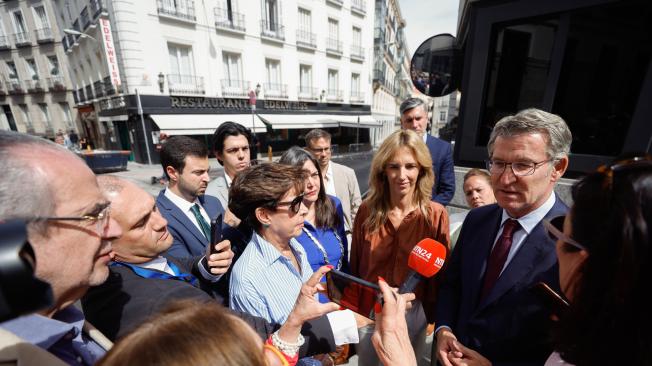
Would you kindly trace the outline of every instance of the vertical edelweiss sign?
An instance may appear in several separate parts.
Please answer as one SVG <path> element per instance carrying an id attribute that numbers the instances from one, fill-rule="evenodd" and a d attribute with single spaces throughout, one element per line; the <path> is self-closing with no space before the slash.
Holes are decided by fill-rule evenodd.
<path id="1" fill-rule="evenodd" d="M 120 75 L 118 66 L 117 57 L 114 46 L 110 23 L 108 19 L 100 18 L 101 34 L 102 42 L 104 46 L 106 60 L 112 84 L 117 88 L 121 83 Z"/>

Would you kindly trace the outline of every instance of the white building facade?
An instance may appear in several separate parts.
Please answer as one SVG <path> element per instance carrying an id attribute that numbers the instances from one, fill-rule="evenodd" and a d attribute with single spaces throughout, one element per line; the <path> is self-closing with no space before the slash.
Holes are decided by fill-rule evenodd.
<path id="1" fill-rule="evenodd" d="M 0 129 L 17 131 L 54 139 L 56 133 L 60 131 L 67 133 L 72 131 L 79 132 L 75 117 L 70 78 L 65 75 L 66 59 L 54 14 L 55 10 L 49 0 L 40 1 L 4 1 L 0 3 L 0 106 Z"/>
<path id="2" fill-rule="evenodd" d="M 97 137 L 105 145 L 136 150 L 136 160 L 145 160 L 145 146 L 152 152 L 159 134 L 210 135 L 224 121 L 235 121 L 255 130 L 263 140 L 268 138 L 264 121 L 269 122 L 274 130 L 273 138 L 280 144 L 296 142 L 304 130 L 318 127 L 346 137 L 354 127 L 374 128 L 377 124 L 371 116 L 372 86 L 373 4 L 362 0 L 205 0 L 150 0 L 76 1 L 54 0 L 62 9 L 62 26 L 83 33 L 68 48 L 79 109 L 87 121 L 97 126 Z M 256 96 L 255 111 L 260 117 L 254 116 L 249 103 L 251 96 Z M 94 26 L 93 15 L 100 8 L 98 25 Z M 111 30 L 109 34 L 101 21 L 109 25 Z"/>
<path id="3" fill-rule="evenodd" d="M 401 14 L 400 7 L 397 0 L 375 0 L 373 84 L 374 93 L 372 104 L 372 114 L 381 126 L 375 130 L 372 136 L 372 143 L 377 147 L 390 134 L 400 126 L 400 119 L 399 109 L 400 103 L 410 95 L 412 86 L 409 76 L 410 55 L 404 33 L 406 23 Z"/>

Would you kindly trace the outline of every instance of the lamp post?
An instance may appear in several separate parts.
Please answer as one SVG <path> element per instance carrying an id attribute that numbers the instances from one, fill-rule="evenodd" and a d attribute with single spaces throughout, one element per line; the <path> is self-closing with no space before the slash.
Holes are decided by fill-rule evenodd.
<path id="1" fill-rule="evenodd" d="M 159 72 L 158 77 L 158 82 L 159 88 L 161 93 L 164 93 L 164 91 L 165 75 L 161 72 Z"/>
<path id="2" fill-rule="evenodd" d="M 94 37 L 87 34 L 88 33 L 83 33 L 73 29 L 63 29 L 63 32 L 66 34 L 72 35 L 79 36 L 82 38 L 88 38 L 94 41 L 94 42 L 98 42 L 97 41 Z"/>

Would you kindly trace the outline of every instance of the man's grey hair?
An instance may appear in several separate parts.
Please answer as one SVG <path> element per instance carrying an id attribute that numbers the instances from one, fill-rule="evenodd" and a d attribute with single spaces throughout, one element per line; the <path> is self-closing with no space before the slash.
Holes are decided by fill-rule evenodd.
<path id="1" fill-rule="evenodd" d="M 542 133 L 546 138 L 546 153 L 550 159 L 558 160 L 566 156 L 570 153 L 570 148 L 572 140 L 572 134 L 567 124 L 560 116 L 534 108 L 530 108 L 520 111 L 515 115 L 507 116 L 498 121 L 491 132 L 487 148 L 490 158 L 492 155 L 495 142 L 497 137 L 509 137 L 526 134 Z"/>
<path id="2" fill-rule="evenodd" d="M 44 154 L 64 152 L 70 154 L 66 149 L 48 140 L 38 137 L 11 131 L 0 131 L 0 187 L 0 219 L 26 219 L 41 216 L 52 216 L 55 209 L 54 195 L 49 186 L 49 179 L 38 166 L 40 157 Z M 31 225 L 31 227 L 40 231 L 44 230 L 45 225 Z"/>
<path id="3" fill-rule="evenodd" d="M 307 147 L 308 146 L 310 145 L 311 141 L 316 140 L 323 138 L 330 141 L 331 139 L 331 134 L 324 130 L 320 129 L 313 129 L 307 133 L 304 137 L 305 142 Z"/>
<path id="4" fill-rule="evenodd" d="M 402 116 L 405 112 L 417 107 L 421 106 L 424 110 L 425 112 L 426 108 L 426 103 L 422 99 L 418 98 L 411 97 L 403 101 L 400 106 L 400 115 Z"/>

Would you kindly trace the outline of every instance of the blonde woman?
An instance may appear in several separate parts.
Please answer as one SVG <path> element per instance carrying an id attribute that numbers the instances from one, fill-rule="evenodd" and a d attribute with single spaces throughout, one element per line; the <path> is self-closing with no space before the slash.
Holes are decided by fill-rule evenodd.
<path id="1" fill-rule="evenodd" d="M 431 201 L 432 187 L 435 181 L 429 150 L 421 137 L 411 130 L 399 130 L 390 135 L 382 144 L 372 160 L 369 182 L 370 190 L 368 197 L 362 204 L 355 218 L 350 258 L 351 273 L 372 283 L 378 281 L 379 277 L 384 279 L 390 286 L 399 287 L 406 279 L 409 269 L 407 265 L 409 255 L 414 246 L 423 238 L 432 238 L 449 247 L 449 225 L 448 216 L 444 207 L 438 203 Z M 421 283 L 415 291 L 416 299 L 407 315 L 407 319 L 410 338 L 418 359 L 423 351 L 427 321 L 432 323 L 437 280 L 433 278 Z M 360 329 L 360 342 L 358 349 L 361 365 L 374 365 L 379 363 L 369 339 L 373 330 L 371 325 Z"/>

